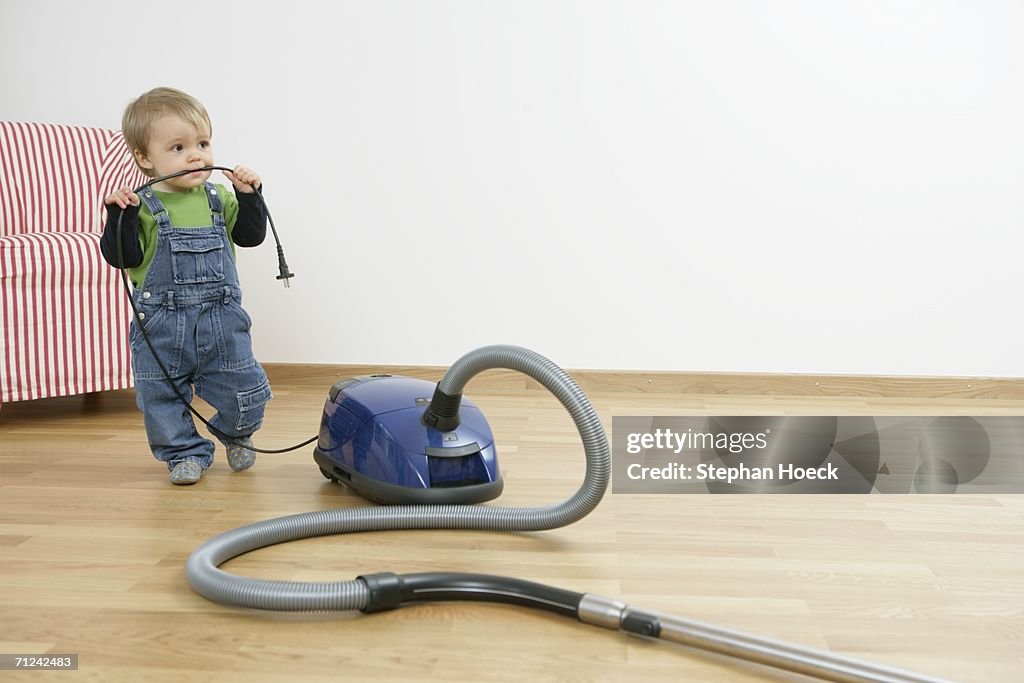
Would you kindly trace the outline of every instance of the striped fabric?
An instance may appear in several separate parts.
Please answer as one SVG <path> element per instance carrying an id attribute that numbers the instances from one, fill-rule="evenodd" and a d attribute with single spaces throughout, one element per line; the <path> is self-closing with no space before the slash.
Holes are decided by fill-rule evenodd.
<path id="1" fill-rule="evenodd" d="M 0 321 L 0 403 L 124 388 L 132 385 L 127 335 L 130 313 L 118 272 L 105 263 L 98 248 L 105 216 L 102 199 L 120 186 L 136 187 L 146 179 L 134 165 L 120 132 L 103 129 L 32 123 L 0 122 Z"/>

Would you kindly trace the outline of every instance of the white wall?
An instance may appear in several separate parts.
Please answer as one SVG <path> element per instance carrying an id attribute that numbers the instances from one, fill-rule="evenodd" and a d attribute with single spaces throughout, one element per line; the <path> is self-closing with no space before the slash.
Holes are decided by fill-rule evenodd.
<path id="1" fill-rule="evenodd" d="M 264 361 L 447 365 L 465 351 L 490 342 L 531 346 L 565 367 L 930 375 L 1024 376 L 1019 268 L 1024 202 L 1024 11 L 1017 2 L 627 1 L 189 2 L 167 3 L 2 0 L 0 7 L 0 117 L 115 127 L 128 100 L 156 84 L 178 86 L 203 100 L 214 118 L 217 162 L 249 164 L 260 171 L 296 281 L 287 291 L 278 282 L 273 245 L 242 252 L 240 259 L 258 356 Z"/>

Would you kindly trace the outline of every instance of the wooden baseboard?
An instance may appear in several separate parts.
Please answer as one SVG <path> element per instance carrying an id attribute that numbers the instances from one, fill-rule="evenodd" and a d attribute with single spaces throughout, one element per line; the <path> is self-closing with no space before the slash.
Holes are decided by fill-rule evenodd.
<path id="1" fill-rule="evenodd" d="M 782 396 L 799 397 L 860 397 L 921 399 L 934 398 L 970 398 L 1024 401 L 1024 379 L 1004 378 L 977 378 L 736 373 L 660 372 L 586 370 L 568 370 L 570 374 L 586 393 L 631 393 Z M 279 384 L 320 384 L 327 388 L 340 378 L 383 373 L 416 377 L 436 382 L 448 368 L 429 366 L 389 366 L 269 363 L 264 366 L 272 382 Z M 490 392 L 540 390 L 540 385 L 531 378 L 511 370 L 489 370 L 472 380 L 473 390 Z"/>

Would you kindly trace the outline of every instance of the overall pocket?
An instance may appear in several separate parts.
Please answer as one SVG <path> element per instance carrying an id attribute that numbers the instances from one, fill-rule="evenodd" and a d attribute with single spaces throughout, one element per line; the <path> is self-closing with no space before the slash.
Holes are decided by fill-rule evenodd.
<path id="1" fill-rule="evenodd" d="M 146 315 L 143 321 L 144 329 L 159 358 L 172 376 L 178 374 L 181 363 L 181 326 L 179 318 L 180 311 L 164 306 L 140 306 L 140 311 Z M 159 380 L 164 378 L 163 372 L 138 327 L 138 323 L 133 319 L 130 326 L 129 341 L 133 372 L 136 380 Z"/>
<path id="2" fill-rule="evenodd" d="M 142 323 L 145 329 L 146 333 L 152 337 L 160 327 L 161 323 L 165 321 L 168 311 L 166 307 L 160 304 L 149 304 L 137 303 L 136 305 L 141 315 L 143 316 Z M 136 348 L 139 344 L 145 345 L 139 325 L 138 321 L 134 315 L 131 318 L 129 329 L 129 345 L 132 349 Z"/>
<path id="3" fill-rule="evenodd" d="M 265 404 L 273 397 L 269 384 L 265 378 L 261 385 L 254 389 L 237 392 L 238 412 L 236 427 L 239 432 L 252 432 L 259 428 L 263 422 Z"/>
<path id="4" fill-rule="evenodd" d="M 180 234 L 170 237 L 170 246 L 173 275 L 176 284 L 195 284 L 219 282 L 224 279 L 224 243 L 220 235 L 213 234 L 189 236 Z"/>

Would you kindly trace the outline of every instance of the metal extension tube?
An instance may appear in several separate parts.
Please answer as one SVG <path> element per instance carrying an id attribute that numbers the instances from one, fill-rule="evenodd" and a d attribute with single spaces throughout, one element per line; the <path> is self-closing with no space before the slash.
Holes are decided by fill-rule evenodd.
<path id="1" fill-rule="evenodd" d="M 669 614 L 637 609 L 610 598 L 586 594 L 579 603 L 578 618 L 586 623 L 668 641 L 806 675 L 840 683 L 949 683 L 944 680 L 814 649 L 752 635 Z M 648 629 L 628 625 L 631 621 L 640 626 L 652 625 Z"/>
<path id="2" fill-rule="evenodd" d="M 575 615 L 586 623 L 659 638 L 841 683 L 938 683 L 936 679 L 702 624 L 671 615 L 637 610 L 611 599 L 568 592 L 515 579 L 462 574 L 376 575 L 332 583 L 273 581 L 236 576 L 219 569 L 219 565 L 242 554 L 274 544 L 318 536 L 356 532 L 414 529 L 462 529 L 508 531 L 532 531 L 556 528 L 576 522 L 593 510 L 604 494 L 610 474 L 610 452 L 605 433 L 595 412 L 581 389 L 560 367 L 531 350 L 501 344 L 472 351 L 453 364 L 437 386 L 447 395 L 458 396 L 473 376 L 492 367 L 510 369 L 529 375 L 554 394 L 572 416 L 583 442 L 587 467 L 583 483 L 573 496 L 559 504 L 535 508 L 490 507 L 459 505 L 374 506 L 303 513 L 259 522 L 223 533 L 199 546 L 187 561 L 187 577 L 193 589 L 208 599 L 228 605 L 266 610 L 301 611 L 358 610 L 369 612 L 424 600 L 473 600 L 511 602 Z"/>

